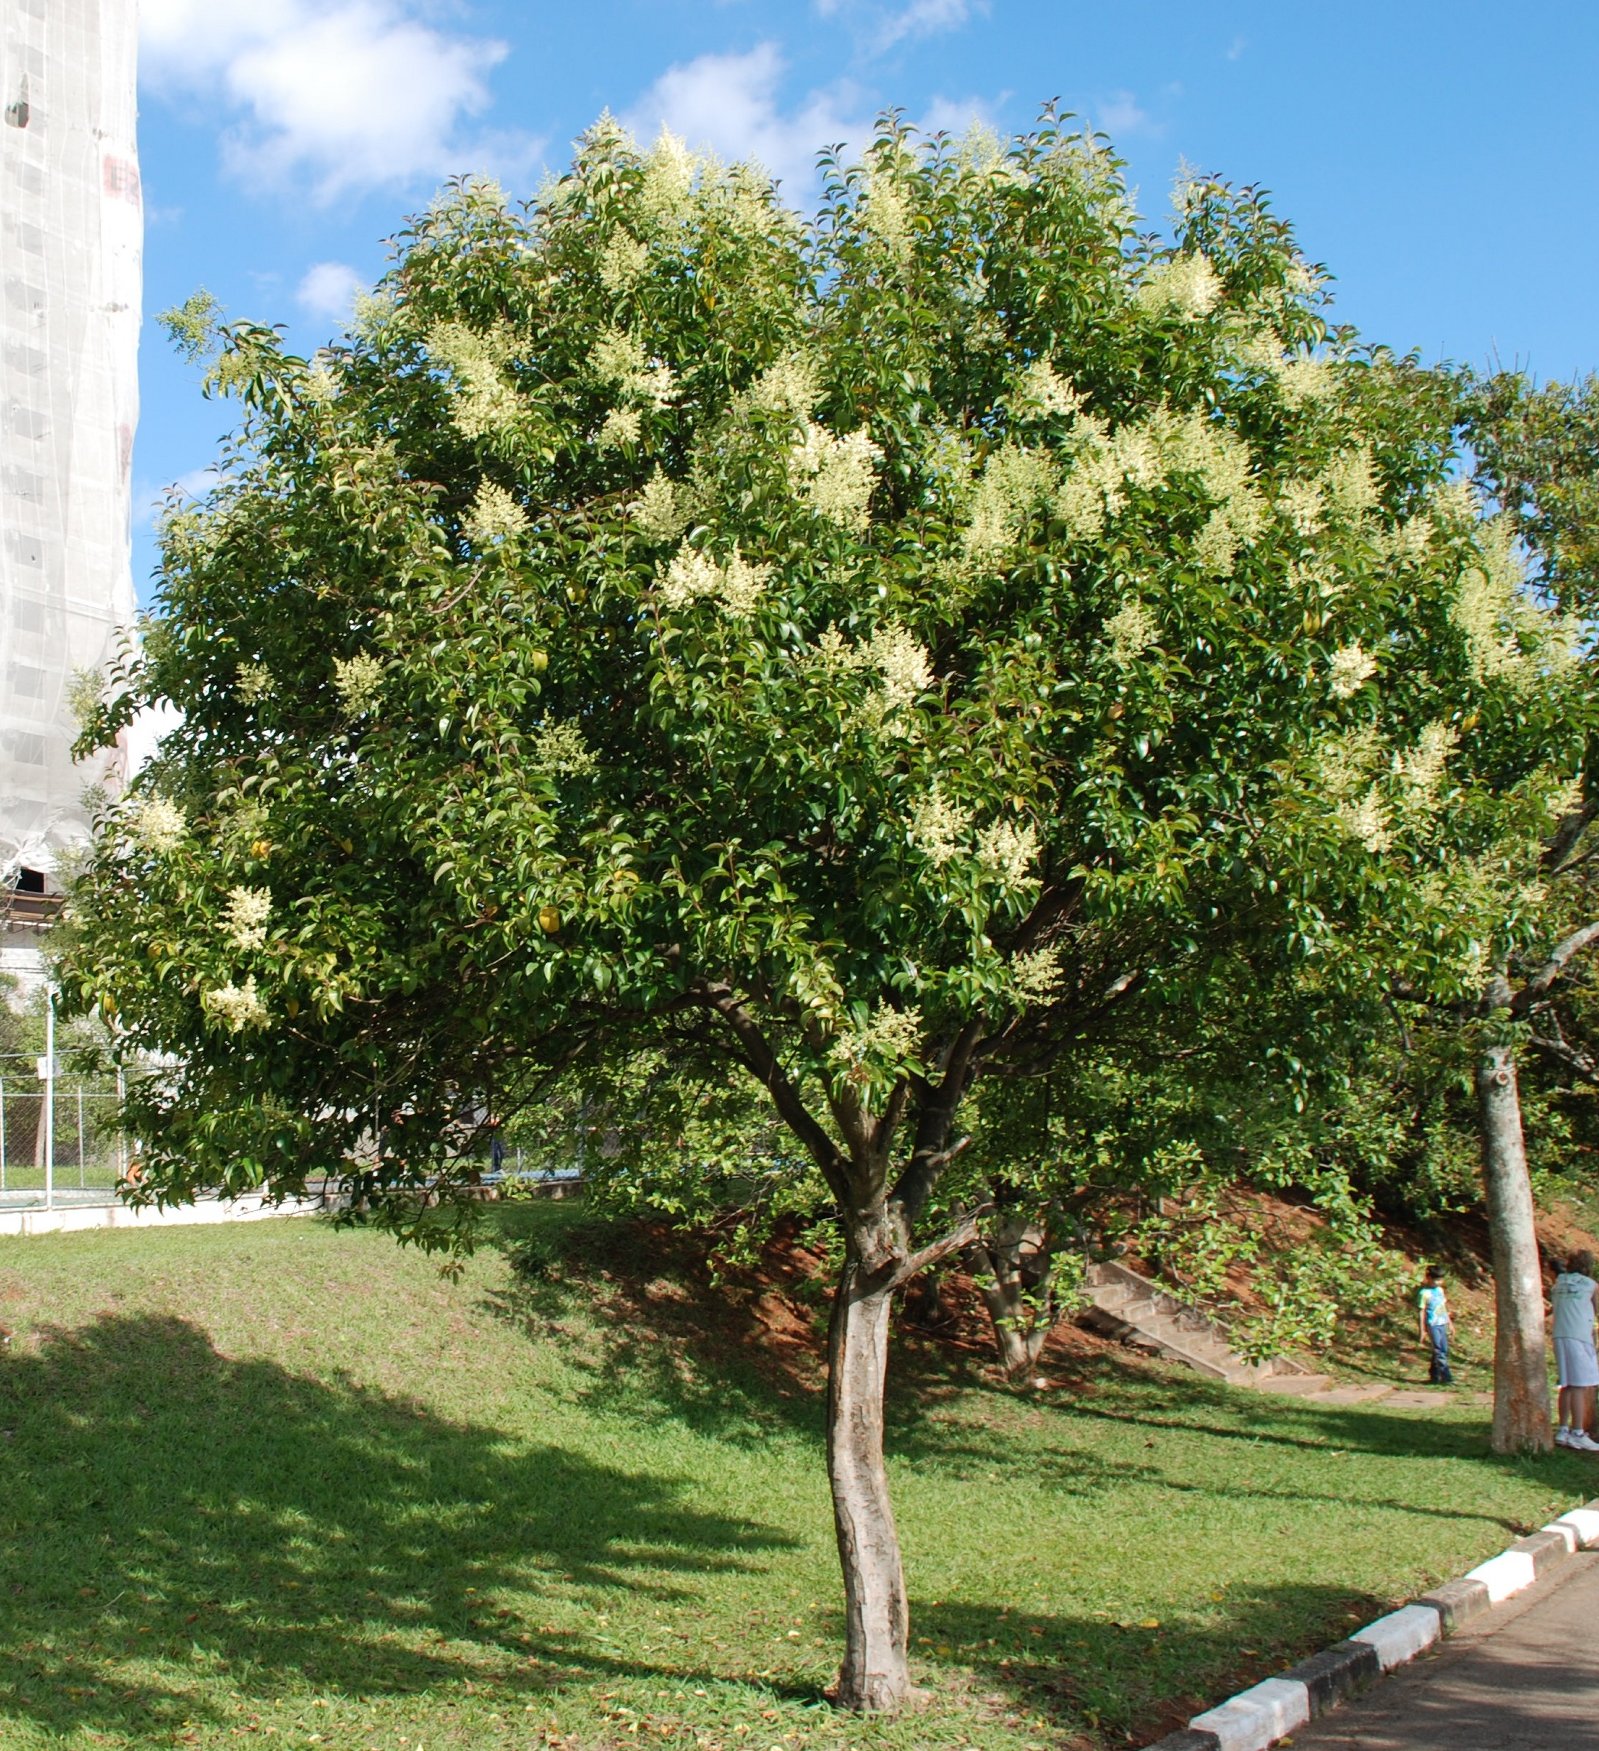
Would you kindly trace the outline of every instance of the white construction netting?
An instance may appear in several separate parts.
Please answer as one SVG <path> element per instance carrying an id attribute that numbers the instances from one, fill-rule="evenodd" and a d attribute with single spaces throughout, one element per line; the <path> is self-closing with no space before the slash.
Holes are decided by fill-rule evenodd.
<path id="1" fill-rule="evenodd" d="M 142 212 L 135 139 L 136 0 L 0 0 L 0 490 L 0 878 L 7 886 L 19 865 L 49 874 L 58 850 L 86 834 L 85 787 L 115 779 L 114 762 L 90 771 L 72 762 L 74 674 L 100 672 L 135 610 L 130 567 L 131 452 L 137 409 L 136 355 L 140 316 Z"/>

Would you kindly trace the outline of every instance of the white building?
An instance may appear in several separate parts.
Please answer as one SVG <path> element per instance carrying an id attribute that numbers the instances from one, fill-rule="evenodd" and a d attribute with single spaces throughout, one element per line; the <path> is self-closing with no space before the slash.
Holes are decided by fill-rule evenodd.
<path id="1" fill-rule="evenodd" d="M 22 888 L 25 910 L 39 910 L 25 895 L 49 889 L 58 850 L 86 836 L 85 787 L 115 775 L 73 764 L 72 676 L 102 668 L 134 614 L 130 561 L 130 463 L 137 408 L 136 352 L 140 317 L 142 212 L 135 140 L 136 0 L 0 0 L 0 542 L 0 883 Z"/>

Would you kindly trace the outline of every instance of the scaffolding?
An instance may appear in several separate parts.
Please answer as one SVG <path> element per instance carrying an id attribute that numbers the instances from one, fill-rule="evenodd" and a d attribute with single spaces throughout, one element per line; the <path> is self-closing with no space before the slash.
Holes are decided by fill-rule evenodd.
<path id="1" fill-rule="evenodd" d="M 59 852 L 88 834 L 85 788 L 121 777 L 116 755 L 89 771 L 72 760 L 74 676 L 102 673 L 135 613 L 130 560 L 131 456 L 137 409 L 136 365 L 141 293 L 142 206 L 135 142 L 136 0 L 5 0 L 0 7 L 0 498 L 0 886 L 49 891 Z"/>

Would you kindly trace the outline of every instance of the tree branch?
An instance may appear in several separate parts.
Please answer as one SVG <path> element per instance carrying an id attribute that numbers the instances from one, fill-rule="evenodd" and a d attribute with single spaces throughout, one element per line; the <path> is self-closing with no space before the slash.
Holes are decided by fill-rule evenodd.
<path id="1" fill-rule="evenodd" d="M 1538 971 L 1529 978 L 1514 995 L 1511 1005 L 1512 1014 L 1518 1017 L 1525 1015 L 1555 984 L 1572 958 L 1591 943 L 1599 939 L 1599 920 L 1588 922 L 1559 943 Z"/>
<path id="2" fill-rule="evenodd" d="M 897 1289 L 911 1278 L 955 1252 L 964 1248 L 977 1238 L 978 1226 L 983 1216 L 991 1212 L 992 1205 L 983 1205 L 971 1212 L 954 1228 L 937 1241 L 909 1256 L 896 1267 L 884 1285 L 887 1290 Z"/>
<path id="3" fill-rule="evenodd" d="M 1581 1079 L 1595 1086 L 1599 1086 L 1599 1064 L 1585 1052 L 1571 1046 L 1562 1039 L 1534 1035 L 1529 1037 L 1529 1044 L 1535 1049 L 1567 1067 Z"/>
<path id="4" fill-rule="evenodd" d="M 770 1094 L 781 1118 L 810 1153 L 828 1186 L 842 1202 L 848 1203 L 848 1179 L 841 1154 L 825 1130 L 806 1107 L 756 1022 L 728 984 L 701 979 L 691 982 L 690 994 L 718 1014 L 733 1033 L 748 1067 Z"/>

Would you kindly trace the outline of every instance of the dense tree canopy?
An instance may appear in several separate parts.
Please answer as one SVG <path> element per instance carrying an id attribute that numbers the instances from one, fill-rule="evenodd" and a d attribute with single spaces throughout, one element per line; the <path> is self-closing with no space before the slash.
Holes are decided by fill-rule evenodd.
<path id="1" fill-rule="evenodd" d="M 1385 969 L 1459 996 L 1528 924 L 1527 852 L 1569 803 L 1568 627 L 1522 597 L 1516 553 L 1455 472 L 1449 394 L 1416 366 L 1326 327 L 1319 282 L 1262 196 L 1201 179 L 1180 188 L 1171 238 L 1142 233 L 1110 152 L 1049 120 L 1024 139 L 917 142 L 890 123 L 857 166 L 829 165 L 819 215 L 801 224 L 755 171 L 698 163 L 669 137 L 643 152 L 607 121 L 584 138 L 572 170 L 522 210 L 482 183 L 454 186 L 400 238 L 394 266 L 346 343 L 308 363 L 196 301 L 175 325 L 243 415 L 209 495 L 166 516 L 159 614 L 88 738 L 109 738 L 139 705 L 170 701 L 182 723 L 99 833 L 62 972 L 77 1002 L 106 1004 L 126 1048 L 174 1055 L 137 1098 L 153 1187 L 295 1185 L 330 1166 L 402 1224 L 416 1221 L 415 1186 L 450 1178 L 464 1107 L 501 1107 L 545 1070 L 623 1049 L 709 1054 L 753 1077 L 838 1212 L 845 1259 L 834 1315 L 830 1459 L 848 1602 L 843 1700 L 892 1707 L 907 1696 L 905 1599 L 880 1453 L 888 1294 L 971 1230 L 918 1233 L 975 1080 L 1042 1073 L 1125 1003 L 1203 992 L 1216 955 L 1240 953 L 1328 1000 Z"/>

